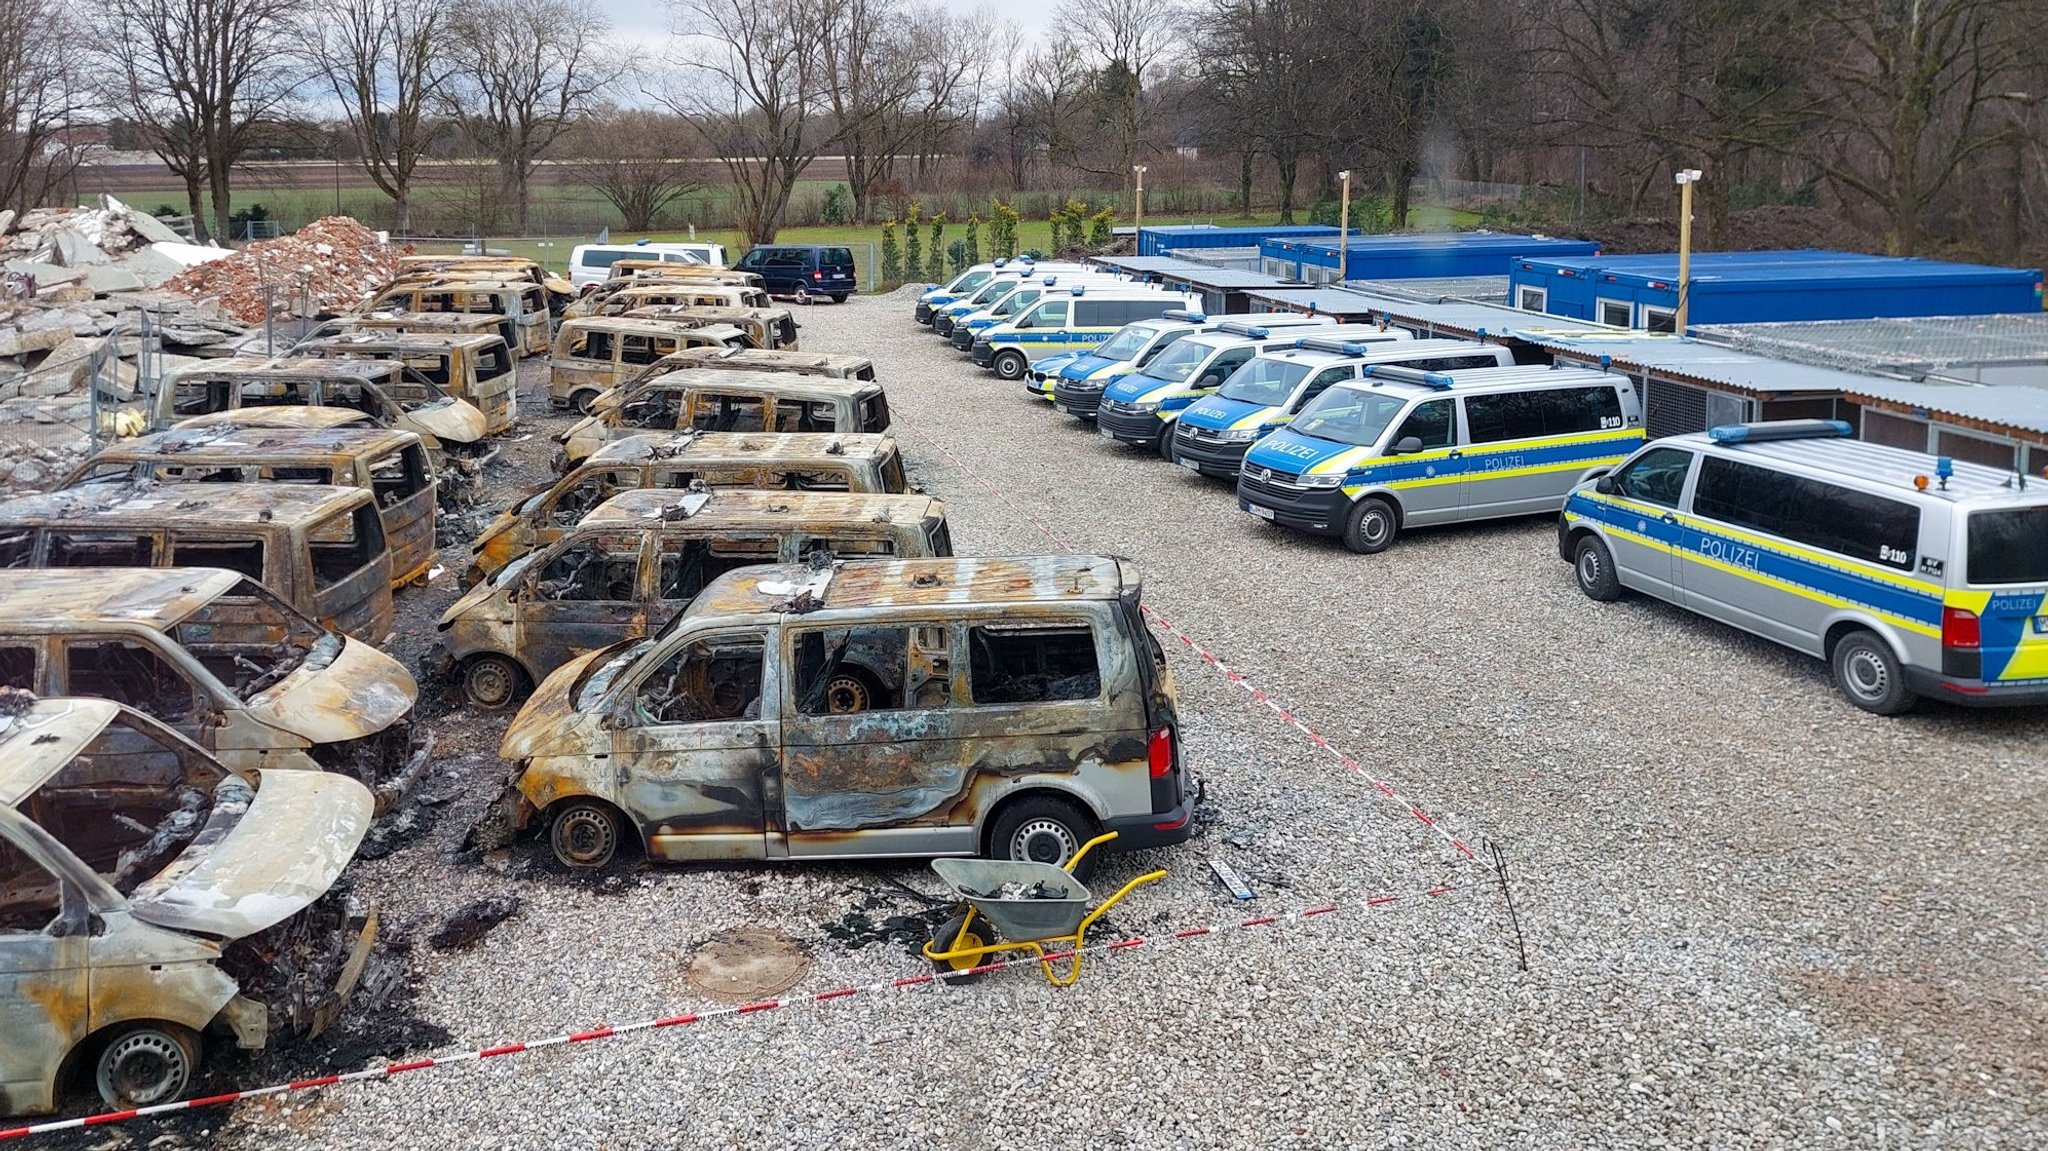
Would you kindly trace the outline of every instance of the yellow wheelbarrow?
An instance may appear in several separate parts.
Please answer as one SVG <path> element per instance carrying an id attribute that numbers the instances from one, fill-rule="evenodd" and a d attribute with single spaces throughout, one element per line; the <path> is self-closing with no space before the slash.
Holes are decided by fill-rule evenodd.
<path id="1" fill-rule="evenodd" d="M 1013 952 L 1037 955 L 1047 980 L 1057 988 L 1073 984 L 1080 975 L 1081 957 L 1078 953 L 1088 928 L 1129 893 L 1146 884 L 1165 878 L 1168 872 L 1158 869 L 1134 879 L 1090 911 L 1091 892 L 1072 872 L 1090 850 L 1117 837 L 1114 831 L 1090 839 L 1063 867 L 1037 862 L 959 858 L 934 859 L 930 865 L 963 904 L 921 952 L 949 982 L 969 983 L 988 973 L 978 969 L 1000 954 Z M 1067 963 L 1064 971 L 1055 965 L 1062 953 Z"/>

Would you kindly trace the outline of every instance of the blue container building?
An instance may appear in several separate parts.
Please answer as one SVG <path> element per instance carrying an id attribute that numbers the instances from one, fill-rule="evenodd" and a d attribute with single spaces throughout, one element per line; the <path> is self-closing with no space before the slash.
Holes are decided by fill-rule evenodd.
<path id="1" fill-rule="evenodd" d="M 2042 306 L 2042 271 L 1817 250 L 1693 254 L 1688 325 L 2039 312 Z M 1678 299 L 1678 258 L 1674 253 L 1585 259 L 1525 256 L 1514 261 L 1510 276 L 1510 302 L 1521 310 L 1636 329 L 1672 331 Z"/>
<path id="2" fill-rule="evenodd" d="M 1139 233 L 1136 255 L 1142 256 L 1164 256 L 1174 251 L 1199 248 L 1252 248 L 1271 238 L 1315 239 L 1333 240 L 1341 234 L 1337 227 L 1328 225 L 1269 225 L 1230 227 L 1203 225 L 1170 225 L 1142 228 Z"/>
<path id="3" fill-rule="evenodd" d="M 1376 280 L 1507 275 L 1516 258 L 1535 256 L 1565 258 L 1598 256 L 1598 242 L 1490 232 L 1428 234 L 1388 234 L 1351 237 L 1346 243 L 1345 280 Z M 1336 240 L 1275 238 L 1260 242 L 1262 269 L 1267 275 L 1321 285 L 1337 279 L 1339 252 Z"/>

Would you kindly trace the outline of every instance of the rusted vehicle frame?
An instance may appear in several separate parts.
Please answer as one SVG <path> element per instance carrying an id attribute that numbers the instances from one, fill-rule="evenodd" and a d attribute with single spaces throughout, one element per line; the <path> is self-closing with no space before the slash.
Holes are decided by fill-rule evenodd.
<path id="1" fill-rule="evenodd" d="M 790 309 L 781 307 L 744 307 L 677 305 L 654 305 L 624 312 L 626 316 L 712 324 L 728 324 L 742 328 L 747 332 L 754 348 L 766 350 L 798 350 L 798 327 Z"/>
<path id="2" fill-rule="evenodd" d="M 89 695 L 109 698 L 153 716 L 236 770 L 280 768 L 344 770 L 374 790 L 380 810 L 393 805 L 414 783 L 431 746 L 410 721 L 418 686 L 402 664 L 369 644 L 325 629 L 241 573 L 207 568 L 0 570 L 0 686 L 51 695 Z"/>
<path id="3" fill-rule="evenodd" d="M 564 312 L 567 317 L 622 314 L 636 308 L 661 305 L 686 306 L 728 306 L 759 307 L 771 305 L 764 290 L 752 285 L 719 281 L 693 275 L 643 274 L 617 277 L 607 281 L 582 296 Z"/>
<path id="4" fill-rule="evenodd" d="M 373 294 L 355 310 L 364 313 L 393 309 L 426 314 L 490 314 L 510 317 L 517 326 L 520 341 L 513 346 L 519 356 L 546 354 L 551 340 L 553 315 L 544 288 L 528 280 L 511 280 L 470 276 L 459 274 L 403 278 Z"/>
<path id="5" fill-rule="evenodd" d="M 224 1033 L 240 1048 L 264 1048 L 276 1032 L 323 1026 L 350 994 L 362 967 L 344 961 L 332 987 L 288 987 L 288 997 L 316 1006 L 304 1015 L 259 1000 L 224 967 L 254 970 L 261 940 L 294 927 L 340 876 L 370 826 L 372 798 L 358 782 L 324 773 L 275 768 L 256 774 L 230 768 L 146 716 L 101 699 L 45 699 L 0 692 L 0 1116 L 53 1111 L 68 1076 L 94 1082 L 108 1106 L 123 1108 L 170 1102 L 186 1093 L 207 1032 Z M 326 941 L 338 957 L 366 953 L 375 929 L 372 910 L 359 928 Z"/>
<path id="6" fill-rule="evenodd" d="M 425 578 L 436 560 L 439 484 L 421 438 L 409 432 L 369 428 L 287 429 L 224 422 L 196 427 L 185 427 L 116 442 L 80 464 L 59 486 L 67 489 L 85 484 L 184 483 L 200 482 L 307 483 L 361 488 L 374 496 L 391 554 L 394 590 Z"/>
<path id="7" fill-rule="evenodd" d="M 1138 578 L 1113 556 L 1033 556 L 747 568 L 722 576 L 654 638 L 600 650 L 566 664 L 543 682 L 510 725 L 500 754 L 516 765 L 509 793 L 478 838 L 545 826 L 556 855 L 573 866 L 607 862 L 613 843 L 636 843 L 655 859 L 686 860 L 1000 854 L 1062 846 L 1068 855 L 1097 830 L 1118 830 L 1120 850 L 1182 841 L 1199 791 L 1181 761 L 1170 675 L 1140 613 Z"/>
<path id="8" fill-rule="evenodd" d="M 533 548 L 551 543 L 598 505 L 622 491 L 646 488 L 726 487 L 895 493 L 909 490 L 901 456 L 893 437 L 880 434 L 748 433 L 673 434 L 653 433 L 629 436 L 608 443 L 558 481 L 500 513 L 472 543 L 472 562 L 462 578 L 466 589 Z"/>
<path id="9" fill-rule="evenodd" d="M 320 485 L 219 483 L 183 485 L 145 484 L 100 490 L 98 486 L 17 497 L 0 503 L 0 568 L 236 566 L 325 627 L 380 645 L 390 637 L 394 621 L 391 586 L 392 560 L 374 498 L 361 488 Z"/>
<path id="10" fill-rule="evenodd" d="M 732 568 L 754 564 L 806 562 L 819 551 L 845 558 L 884 556 L 919 557 L 951 555 L 944 505 L 929 496 L 741 490 L 724 488 L 705 492 L 644 488 L 619 494 L 597 507 L 553 544 L 522 557 L 449 607 L 437 624 L 443 636 L 428 659 L 440 674 L 454 676 L 470 703 L 489 708 L 504 707 L 567 660 L 588 651 L 645 635 L 665 624 L 711 579 Z"/>
<path id="11" fill-rule="evenodd" d="M 586 411 L 593 399 L 682 348 L 701 346 L 723 349 L 738 348 L 749 336 L 735 325 L 627 317 L 579 317 L 566 319 L 559 325 L 549 363 L 550 375 L 549 396 L 552 406 Z M 593 341 L 609 354 L 595 357 L 590 352 Z"/>
<path id="12" fill-rule="evenodd" d="M 685 368 L 705 368 L 777 372 L 871 381 L 876 379 L 873 362 L 865 356 L 784 349 L 742 349 L 735 351 L 719 351 L 707 349 L 684 349 L 650 367 L 638 379 L 647 379 Z M 627 381 L 628 387 L 639 380 Z"/>
<path id="13" fill-rule="evenodd" d="M 485 434 L 498 435 L 510 432 L 517 422 L 517 358 L 501 337 L 485 335 L 449 335 L 360 331 L 351 334 L 307 340 L 293 348 L 294 355 L 320 358 L 389 360 L 403 364 L 406 379 L 432 385 L 472 404 L 485 415 Z"/>
<path id="14" fill-rule="evenodd" d="M 360 331 L 378 331 L 405 334 L 458 335 L 495 335 L 504 339 L 509 347 L 518 347 L 524 337 L 515 319 L 508 316 L 491 313 L 410 312 L 393 310 L 342 314 L 326 322 L 305 337 L 309 339 Z"/>
<path id="15" fill-rule="evenodd" d="M 643 380 L 627 389 L 615 389 L 593 401 L 591 414 L 557 436 L 563 448 L 551 462 L 559 475 L 608 441 L 647 431 L 668 432 L 691 428 L 713 432 L 779 431 L 784 432 L 885 432 L 889 425 L 888 405 L 882 387 L 874 382 L 776 372 L 690 368 Z"/>

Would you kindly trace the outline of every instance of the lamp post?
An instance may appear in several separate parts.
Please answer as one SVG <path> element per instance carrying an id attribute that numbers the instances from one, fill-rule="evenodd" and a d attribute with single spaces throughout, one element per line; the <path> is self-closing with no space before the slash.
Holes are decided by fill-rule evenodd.
<path id="1" fill-rule="evenodd" d="M 1143 222 L 1144 202 L 1144 177 L 1148 167 L 1144 165 L 1134 165 L 1133 170 L 1136 175 L 1134 205 L 1134 252 L 1138 250 L 1141 243 L 1141 234 Z"/>
<path id="2" fill-rule="evenodd" d="M 1675 173 L 1675 180 L 1681 191 L 1678 288 L 1678 300 L 1674 318 L 1674 333 L 1681 336 L 1686 333 L 1688 322 L 1690 281 L 1690 258 L 1693 187 L 1702 177 L 1702 171 L 1688 168 Z"/>
<path id="3" fill-rule="evenodd" d="M 1347 278 L 1348 266 L 1348 219 L 1350 170 L 1344 170 L 1337 173 L 1340 184 L 1340 234 L 1338 242 L 1339 256 L 1337 282 L 1340 286 Z"/>

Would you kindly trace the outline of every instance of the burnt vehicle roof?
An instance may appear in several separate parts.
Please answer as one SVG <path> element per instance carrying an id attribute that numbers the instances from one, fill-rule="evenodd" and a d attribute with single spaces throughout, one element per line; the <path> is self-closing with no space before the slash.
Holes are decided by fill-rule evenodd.
<path id="1" fill-rule="evenodd" d="M 94 528 L 117 527 L 144 530 L 172 523 L 206 526 L 264 524 L 285 527 L 347 509 L 372 499 L 366 488 L 288 483 L 140 484 L 100 485 L 22 496 L 0 502 L 0 526 L 65 525 Z"/>
<path id="2" fill-rule="evenodd" d="M 367 413 L 350 407 L 285 404 L 263 404 L 195 416 L 179 421 L 173 428 L 206 428 L 224 425 L 238 425 L 249 428 L 278 429 L 322 429 L 342 427 L 377 427 L 375 420 Z"/>
<path id="3" fill-rule="evenodd" d="M 862 458 L 879 458 L 894 450 L 894 437 L 886 433 L 795 433 L 735 432 L 684 434 L 657 432 L 633 434 L 607 443 L 590 454 L 579 468 L 607 465 L 634 464 L 678 458 L 709 462 L 768 462 L 807 461 L 826 462 Z"/>
<path id="4" fill-rule="evenodd" d="M 388 332 L 380 329 L 324 337 L 307 341 L 297 346 L 301 350 L 337 349 L 344 354 L 351 352 L 422 352 L 438 354 L 453 349 L 483 349 L 493 343 L 504 344 L 503 336 L 489 333 Z"/>
<path id="5" fill-rule="evenodd" d="M 1036 555 L 1012 557 L 933 558 L 844 562 L 819 572 L 806 565 L 779 565 L 743 568 L 722 575 L 705 587 L 684 613 L 692 617 L 711 615 L 779 615 L 866 608 L 1044 604 L 1113 600 L 1138 582 L 1136 573 L 1120 558 L 1097 555 Z M 822 582 L 822 602 L 800 603 L 808 590 L 814 598 Z"/>
<path id="6" fill-rule="evenodd" d="M 0 806 L 15 807 L 35 791 L 48 778 L 78 755 L 121 713 L 121 706 L 105 699 L 67 697 L 34 700 L 30 707 L 0 718 Z"/>
<path id="7" fill-rule="evenodd" d="M 834 368 L 853 370 L 873 366 L 871 360 L 864 356 L 783 349 L 760 349 L 747 348 L 734 350 L 685 349 L 664 358 L 678 361 L 678 367 L 689 366 L 689 361 L 698 360 L 730 370 L 736 365 L 758 364 L 762 369 L 785 368 L 808 368 L 819 370 Z"/>
<path id="8" fill-rule="evenodd" d="M 287 379 L 330 379 L 354 382 L 376 382 L 396 376 L 404 369 L 385 360 L 298 356 L 281 357 L 236 357 L 205 361 L 177 370 L 175 379 L 233 376 Z"/>
<path id="9" fill-rule="evenodd" d="M 915 527 L 927 517 L 944 514 L 943 504 L 927 495 L 765 491 L 729 487 L 698 493 L 669 489 L 633 489 L 614 496 L 584 515 L 577 528 L 646 527 L 650 521 L 720 526 L 760 526 L 765 521 L 778 521 L 767 526 L 833 526 L 869 524 Z"/>
<path id="10" fill-rule="evenodd" d="M 236 587 L 247 578 L 238 573 L 214 568 L 66 568 L 0 570 L 0 630 L 38 634 L 82 629 L 111 620 L 141 624 L 157 630 L 168 628 Z"/>
<path id="11" fill-rule="evenodd" d="M 415 312 L 379 310 L 365 313 L 337 316 L 336 320 L 353 327 L 379 329 L 400 326 L 418 326 L 428 328 L 448 328 L 463 332 L 490 334 L 503 325 L 508 318 L 498 313 Z"/>
<path id="12" fill-rule="evenodd" d="M 756 389 L 801 398 L 858 398 L 881 392 L 879 382 L 764 370 L 684 368 L 643 381 L 633 387 L 635 397 L 657 390 L 683 390 L 689 388 L 720 390 Z"/>
<path id="13" fill-rule="evenodd" d="M 221 463 L 306 455 L 351 457 L 394 446 L 420 442 L 415 433 L 355 423 L 324 427 L 271 427 L 228 420 L 196 426 L 179 426 L 165 431 L 116 442 L 92 457 L 89 462 L 143 460 L 161 460 Z"/>
<path id="14" fill-rule="evenodd" d="M 653 316 L 624 315 L 620 316 L 585 316 L 563 319 L 558 326 L 558 332 L 573 327 L 586 330 L 609 331 L 622 331 L 631 334 L 649 334 L 662 335 L 690 331 L 703 331 L 703 325 L 688 327 Z"/>
<path id="15" fill-rule="evenodd" d="M 792 314 L 789 309 L 778 307 L 758 307 L 727 305 L 693 305 L 657 305 L 642 311 L 658 316 L 670 316 L 719 320 L 745 319 L 750 320 L 774 319 Z"/>

